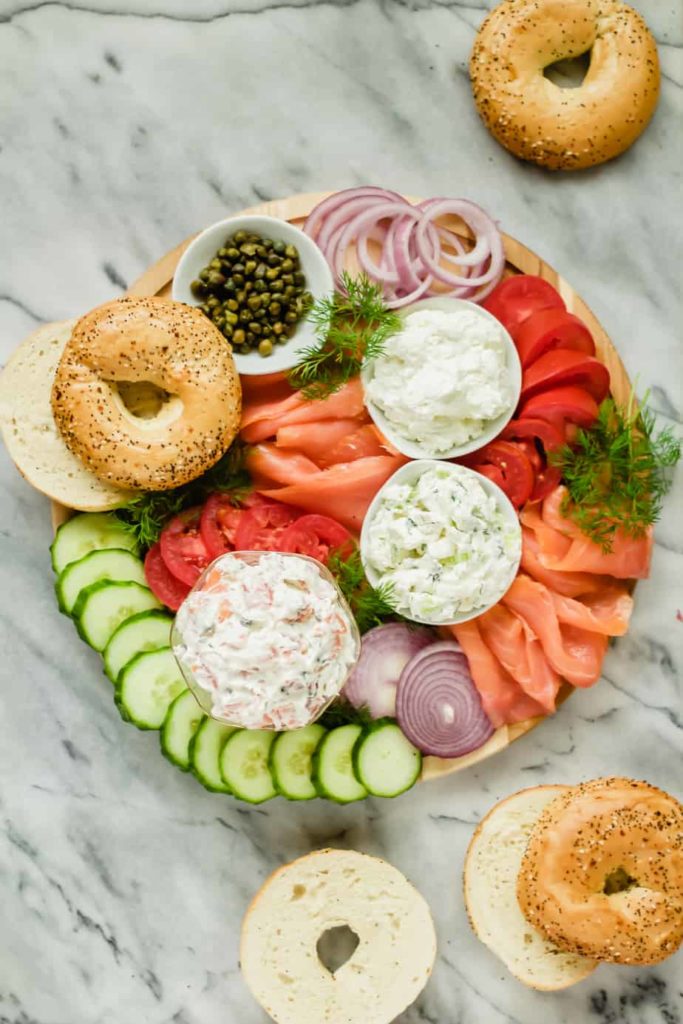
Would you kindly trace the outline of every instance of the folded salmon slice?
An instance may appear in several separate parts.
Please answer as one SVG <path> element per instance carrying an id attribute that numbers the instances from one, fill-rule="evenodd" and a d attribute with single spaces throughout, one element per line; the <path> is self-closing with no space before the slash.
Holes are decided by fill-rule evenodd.
<path id="1" fill-rule="evenodd" d="M 281 427 L 320 420 L 358 418 L 366 416 L 362 387 L 358 378 L 346 383 L 338 392 L 323 400 L 305 400 L 299 391 L 277 402 L 248 404 L 243 412 L 241 426 L 241 438 L 248 443 L 254 443 L 275 436 Z"/>
<path id="2" fill-rule="evenodd" d="M 543 707 L 526 694 L 499 662 L 484 641 L 480 632 L 477 619 L 449 627 L 467 657 L 471 675 L 480 697 L 484 710 L 496 728 L 506 724 L 511 724 L 546 714 Z"/>
<path id="3" fill-rule="evenodd" d="M 601 633 L 607 636 L 621 636 L 627 632 L 633 607 L 633 598 L 623 586 L 607 586 L 596 593 L 585 595 L 580 601 L 555 593 L 551 595 L 559 622 L 585 629 L 589 632 Z"/>
<path id="4" fill-rule="evenodd" d="M 363 458 L 386 455 L 387 451 L 382 444 L 373 425 L 365 424 L 352 433 L 346 435 L 319 460 L 320 465 L 327 466 L 339 463 L 350 462 Z"/>
<path id="5" fill-rule="evenodd" d="M 604 587 L 605 581 L 612 578 L 589 573 L 548 570 L 540 561 L 540 547 L 536 531 L 528 526 L 522 525 L 522 546 L 521 569 L 530 576 L 547 586 L 554 593 L 572 598 L 592 593 Z M 533 514 L 528 514 L 525 510 L 524 514 L 528 523 Z"/>
<path id="6" fill-rule="evenodd" d="M 275 484 L 289 485 L 311 477 L 321 472 L 319 467 L 305 455 L 299 452 L 279 450 L 273 443 L 262 443 L 253 446 L 247 453 L 245 464 L 248 471 L 252 476 L 257 489 L 261 490 L 263 486 L 269 487 Z"/>
<path id="7" fill-rule="evenodd" d="M 317 420 L 312 422 L 287 425 L 278 429 L 275 442 L 278 448 L 298 450 L 318 464 L 345 437 L 356 432 L 359 428 L 359 420 L 346 418 L 335 420 Z"/>
<path id="8" fill-rule="evenodd" d="M 476 620 L 484 641 L 504 668 L 527 695 L 535 700 L 543 709 L 545 713 L 555 712 L 555 700 L 561 684 L 560 677 L 550 664 L 544 653 L 540 640 L 525 620 L 500 603 Z"/>
<path id="9" fill-rule="evenodd" d="M 293 394 L 294 390 L 289 384 L 285 373 L 242 375 L 240 379 L 243 399 L 243 405 L 248 406 L 276 402 Z"/>
<path id="10" fill-rule="evenodd" d="M 553 669 L 574 685 L 583 687 L 592 685 L 599 678 L 607 643 L 607 635 L 585 630 L 574 625 L 560 623 L 551 592 L 544 585 L 521 573 L 515 580 L 503 598 L 503 604 L 523 618 L 540 640 L 545 654 Z"/>
<path id="11" fill-rule="evenodd" d="M 373 497 L 390 476 L 408 460 L 403 457 L 385 455 L 359 459 L 355 462 L 343 463 L 312 473 L 296 473 L 297 479 L 292 479 L 288 485 L 280 488 L 270 488 L 260 481 L 258 488 L 265 495 L 309 511 L 329 516 L 342 523 L 355 533 L 359 532 L 365 515 Z"/>

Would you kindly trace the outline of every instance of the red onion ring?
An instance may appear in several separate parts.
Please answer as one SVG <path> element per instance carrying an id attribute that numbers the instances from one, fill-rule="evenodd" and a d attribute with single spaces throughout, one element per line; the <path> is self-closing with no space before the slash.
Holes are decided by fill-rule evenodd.
<path id="1" fill-rule="evenodd" d="M 441 641 L 427 647 L 415 655 L 402 671 L 396 691 L 396 714 L 399 726 L 409 740 L 425 754 L 446 758 L 460 757 L 482 746 L 494 732 L 494 727 L 482 707 L 480 696 L 474 685 L 466 658 L 459 645 L 449 641 Z"/>
<path id="2" fill-rule="evenodd" d="M 375 719 L 394 715 L 396 688 L 401 672 L 414 656 L 427 646 L 435 642 L 435 634 L 428 629 L 408 626 L 404 623 L 394 622 L 373 628 L 363 636 L 359 658 L 341 693 L 355 708 L 367 707 L 371 715 Z"/>
<path id="3" fill-rule="evenodd" d="M 402 199 L 398 194 L 375 186 L 362 186 L 349 188 L 333 193 L 314 207 L 307 217 L 301 230 L 315 239 L 316 230 L 323 220 L 339 208 L 347 206 L 350 201 L 358 199 L 368 199 L 372 200 L 383 198 Z M 331 231 L 339 220 L 335 220 L 330 230 Z"/>

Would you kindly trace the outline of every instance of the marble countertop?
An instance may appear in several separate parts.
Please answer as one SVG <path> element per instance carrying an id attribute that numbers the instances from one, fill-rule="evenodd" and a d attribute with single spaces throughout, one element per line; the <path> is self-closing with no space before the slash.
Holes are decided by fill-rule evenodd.
<path id="1" fill-rule="evenodd" d="M 516 162 L 483 129 L 471 103 L 466 67 L 474 34 L 490 2 L 446 0 L 72 0 L 0 0 L 0 339 L 2 359 L 39 322 L 71 317 L 123 291 L 149 264 L 196 229 L 264 198 L 370 182 L 415 194 L 467 195 L 494 213 L 504 228 L 553 263 L 594 309 L 665 424 L 681 422 L 680 233 L 673 210 L 681 201 L 681 0 L 638 2 L 658 38 L 664 76 L 661 104 L 644 137 L 621 159 L 590 172 L 556 176 Z M 584 983 L 558 995 L 541 995 L 517 984 L 470 932 L 462 904 L 460 876 L 464 851 L 477 821 L 497 799 L 529 784 L 568 783 L 610 772 L 641 778 L 681 795 L 683 607 L 680 477 L 658 529 L 651 579 L 639 585 L 632 629 L 609 650 L 600 684 L 573 697 L 551 721 L 493 759 L 460 775 L 418 787 L 394 803 L 371 800 L 352 807 L 276 802 L 253 810 L 208 792 L 159 757 L 158 737 L 123 726 L 98 661 L 56 609 L 47 549 L 50 538 L 49 507 L 18 475 L 1 452 L 0 665 L 3 712 L 0 718 L 0 1023 L 5 1024 L 264 1024 L 266 1019 L 240 980 L 238 932 L 247 903 L 268 873 L 284 862 L 323 845 L 354 848 L 385 857 L 407 874 L 429 900 L 438 926 L 439 952 L 433 979 L 399 1024 L 678 1024 L 681 1019 L 681 958 L 649 969 L 602 967 Z"/>

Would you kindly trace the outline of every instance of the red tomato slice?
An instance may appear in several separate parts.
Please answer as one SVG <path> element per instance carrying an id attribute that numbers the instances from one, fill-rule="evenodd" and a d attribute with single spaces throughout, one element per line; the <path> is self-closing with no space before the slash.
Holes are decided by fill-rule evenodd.
<path id="1" fill-rule="evenodd" d="M 559 348 L 547 351 L 524 370 L 520 400 L 524 402 L 535 394 L 553 387 L 575 385 L 586 389 L 599 404 L 608 394 L 610 383 L 609 369 L 597 359 L 575 350 Z"/>
<path id="2" fill-rule="evenodd" d="M 215 492 L 207 500 L 202 511 L 199 528 L 200 535 L 206 547 L 211 561 L 235 547 L 235 537 L 244 509 L 272 503 L 270 500 L 255 492 L 248 495 L 239 506 L 234 504 L 228 493 Z"/>
<path id="3" fill-rule="evenodd" d="M 525 439 L 514 442 L 518 448 L 524 452 L 528 458 L 535 476 L 544 469 L 544 458 L 533 440 Z"/>
<path id="4" fill-rule="evenodd" d="M 577 317 L 563 309 L 543 309 L 534 313 L 523 322 L 512 334 L 524 370 L 551 349 L 570 349 L 579 351 L 589 356 L 595 356 L 595 345 L 591 334 L 583 322 Z"/>
<path id="5" fill-rule="evenodd" d="M 561 479 L 561 472 L 559 468 L 551 466 L 547 466 L 537 474 L 532 493 L 529 500 L 533 502 L 541 501 L 557 487 Z"/>
<path id="6" fill-rule="evenodd" d="M 301 510 L 279 502 L 254 507 L 243 512 L 235 534 L 234 542 L 236 550 L 279 550 L 280 539 L 287 527 L 302 515 Z"/>
<path id="7" fill-rule="evenodd" d="M 542 278 L 532 275 L 514 275 L 501 282 L 483 302 L 482 306 L 494 315 L 506 328 L 511 334 L 533 313 L 539 310 L 554 308 L 561 310 L 565 309 L 564 301 L 554 287 Z"/>
<path id="8" fill-rule="evenodd" d="M 333 518 L 316 514 L 308 514 L 301 517 L 288 526 L 280 538 L 278 546 L 278 551 L 298 553 L 306 555 L 326 564 L 331 551 L 348 546 L 350 550 L 353 542 L 350 532 Z"/>
<path id="9" fill-rule="evenodd" d="M 472 455 L 472 468 L 481 472 L 481 467 L 488 464 L 498 468 L 503 476 L 503 484 L 502 488 L 512 503 L 518 508 L 525 504 L 532 492 L 534 484 L 534 472 L 530 461 L 525 452 L 517 445 L 509 441 L 495 440 Z"/>
<path id="10" fill-rule="evenodd" d="M 177 611 L 184 599 L 190 591 L 190 586 L 184 583 L 174 576 L 165 565 L 161 553 L 160 543 L 156 542 L 148 551 L 144 561 L 144 571 L 149 586 L 153 594 L 165 605 L 173 611 Z"/>
<path id="11" fill-rule="evenodd" d="M 159 540 L 161 556 L 168 570 L 178 579 L 191 586 L 195 583 L 203 570 L 209 563 L 211 559 L 199 532 L 200 517 L 202 511 L 201 507 L 195 507 L 180 513 L 163 529 Z"/>
<path id="12" fill-rule="evenodd" d="M 514 419 L 509 422 L 499 436 L 503 439 L 538 439 L 546 452 L 563 445 L 565 441 L 564 431 L 552 423 L 542 419 L 525 417 L 524 419 Z"/>
<path id="13" fill-rule="evenodd" d="M 472 468 L 482 475 L 485 476 L 493 482 L 505 492 L 506 488 L 505 479 L 502 472 L 498 466 L 487 464 L 478 464 L 471 467 Z"/>
<path id="14" fill-rule="evenodd" d="M 520 420 L 526 417 L 545 419 L 559 427 L 564 419 L 585 428 L 593 424 L 598 415 L 598 407 L 594 398 L 585 390 L 578 387 L 569 386 L 550 389 L 533 396 L 523 405 L 519 415 Z"/>

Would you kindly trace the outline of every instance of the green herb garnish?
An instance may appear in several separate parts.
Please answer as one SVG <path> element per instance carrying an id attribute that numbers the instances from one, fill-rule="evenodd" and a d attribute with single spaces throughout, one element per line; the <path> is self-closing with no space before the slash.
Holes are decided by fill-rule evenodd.
<path id="1" fill-rule="evenodd" d="M 333 702 L 316 722 L 328 729 L 350 724 L 368 725 L 373 721 L 372 716 L 366 707 L 356 708 L 341 696 Z"/>
<path id="2" fill-rule="evenodd" d="M 560 511 L 576 523 L 583 533 L 608 552 L 612 550 L 614 536 L 617 529 L 623 529 L 628 536 L 639 537 L 660 517 L 663 498 L 672 485 L 669 471 L 679 460 L 682 446 L 669 427 L 655 434 L 655 414 L 646 407 L 647 395 L 640 405 L 632 398 L 625 409 L 621 409 L 611 398 L 601 404 L 597 421 L 589 429 L 580 429 L 574 442 L 549 455 L 550 462 L 560 468 L 569 493 Z"/>
<path id="3" fill-rule="evenodd" d="M 246 447 L 237 440 L 213 467 L 197 479 L 172 490 L 156 492 L 144 492 L 134 498 L 125 506 L 116 510 L 116 514 L 123 524 L 136 538 L 141 548 L 146 549 L 156 543 L 163 528 L 173 517 L 183 510 L 202 503 L 213 492 L 229 492 L 235 505 L 239 505 L 251 489 L 250 478 L 244 466 Z"/>
<path id="4" fill-rule="evenodd" d="M 364 274 L 354 278 L 345 271 L 342 275 L 342 290 L 317 301 L 309 311 L 308 318 L 313 324 L 319 343 L 302 351 L 300 362 L 289 372 L 288 379 L 292 387 L 301 391 L 306 399 L 324 399 L 337 391 L 346 383 L 359 374 L 364 359 L 374 359 L 383 352 L 387 339 L 401 328 L 402 322 L 398 314 L 386 307 L 381 286 L 373 283 Z"/>
<path id="5" fill-rule="evenodd" d="M 392 605 L 393 588 L 389 585 L 384 584 L 376 588 L 372 587 L 366 578 L 359 551 L 355 549 L 349 556 L 343 548 L 340 552 L 332 552 L 327 562 L 327 568 L 335 578 L 351 609 L 359 629 L 362 634 L 388 620 L 395 620 L 400 618 Z"/>

